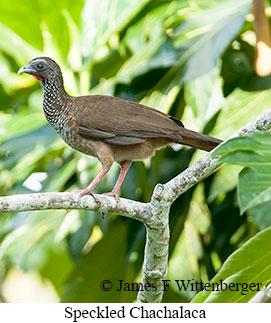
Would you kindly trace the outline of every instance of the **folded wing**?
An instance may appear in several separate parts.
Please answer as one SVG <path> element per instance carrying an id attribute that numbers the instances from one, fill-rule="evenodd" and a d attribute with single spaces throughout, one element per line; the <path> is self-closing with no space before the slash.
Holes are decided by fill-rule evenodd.
<path id="1" fill-rule="evenodd" d="M 78 132 L 82 137 L 94 140 L 100 140 L 110 144 L 121 145 L 132 145 L 142 143 L 147 139 L 162 138 L 167 138 L 173 141 L 181 141 L 181 133 L 183 126 L 180 121 L 157 110 L 135 103 L 108 96 L 87 96 L 82 98 L 81 102 L 77 102 L 77 114 Z"/>

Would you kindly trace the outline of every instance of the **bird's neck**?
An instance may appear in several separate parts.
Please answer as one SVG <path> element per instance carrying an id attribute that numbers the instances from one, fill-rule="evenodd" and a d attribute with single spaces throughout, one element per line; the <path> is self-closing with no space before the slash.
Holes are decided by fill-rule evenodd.
<path id="1" fill-rule="evenodd" d="M 62 103 L 64 98 L 69 96 L 68 95 L 64 89 L 62 77 L 59 79 L 45 79 L 42 81 L 42 85 L 44 96 L 44 100 L 45 100 L 51 103 L 56 104 L 56 103 L 60 104 Z"/>
<path id="2" fill-rule="evenodd" d="M 55 128 L 58 122 L 60 117 L 63 113 L 67 106 L 66 100 L 70 96 L 66 92 L 63 85 L 63 81 L 61 77 L 61 79 L 55 79 L 51 80 L 45 79 L 42 82 L 43 94 L 44 92 L 43 107 L 44 113 L 49 123 Z"/>

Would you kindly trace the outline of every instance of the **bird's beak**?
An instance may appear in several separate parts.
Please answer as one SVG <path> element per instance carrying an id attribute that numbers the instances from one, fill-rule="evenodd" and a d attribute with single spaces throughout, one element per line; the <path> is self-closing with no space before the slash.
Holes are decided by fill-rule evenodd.
<path id="1" fill-rule="evenodd" d="M 32 67 L 28 64 L 19 69 L 17 73 L 18 75 L 24 73 L 32 74 L 36 73 L 36 72 L 33 67 Z"/>

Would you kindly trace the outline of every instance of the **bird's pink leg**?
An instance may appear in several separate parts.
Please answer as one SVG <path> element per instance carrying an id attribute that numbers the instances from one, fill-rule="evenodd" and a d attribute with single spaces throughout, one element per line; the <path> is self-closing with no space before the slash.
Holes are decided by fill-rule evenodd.
<path id="1" fill-rule="evenodd" d="M 110 169 L 111 168 L 105 168 L 107 169 L 102 169 L 92 182 L 84 189 L 76 192 L 80 194 L 80 198 L 85 195 L 90 194 L 94 197 L 95 201 L 96 200 L 98 199 L 96 194 L 93 191 L 93 190 Z"/>
<path id="2" fill-rule="evenodd" d="M 117 181 L 112 191 L 112 192 L 107 193 L 103 193 L 106 195 L 113 196 L 118 200 L 119 200 L 119 197 L 118 192 L 128 171 L 130 167 L 132 162 L 130 161 L 125 161 L 121 163 L 120 162 L 121 167 L 121 171 Z"/>

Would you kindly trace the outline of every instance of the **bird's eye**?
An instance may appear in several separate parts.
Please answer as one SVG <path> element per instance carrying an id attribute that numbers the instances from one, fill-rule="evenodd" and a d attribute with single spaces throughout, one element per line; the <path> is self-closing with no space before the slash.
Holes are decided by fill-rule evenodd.
<path id="1" fill-rule="evenodd" d="M 37 67 L 40 71 L 43 67 L 43 64 L 38 64 Z"/>

